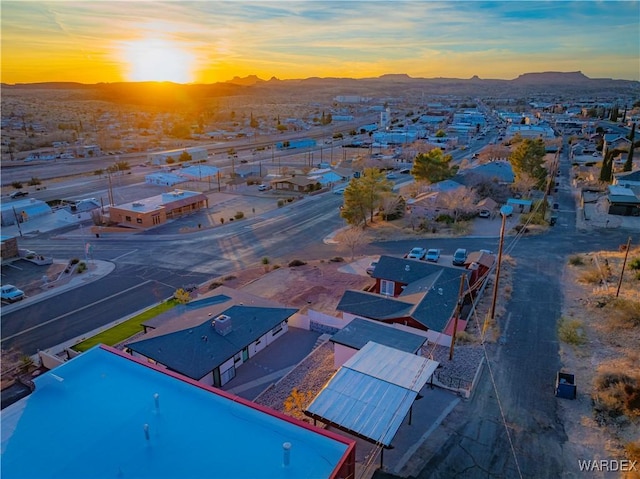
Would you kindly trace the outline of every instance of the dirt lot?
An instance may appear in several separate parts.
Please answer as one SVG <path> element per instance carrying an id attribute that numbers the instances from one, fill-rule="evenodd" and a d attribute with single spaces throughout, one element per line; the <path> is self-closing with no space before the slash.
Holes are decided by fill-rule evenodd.
<path id="1" fill-rule="evenodd" d="M 578 396 L 575 401 L 559 401 L 564 425 L 569 438 L 567 442 L 568 451 L 579 459 L 621 459 L 640 460 L 640 348 L 640 279 L 635 278 L 639 271 L 626 267 L 620 293 L 621 302 L 614 299 L 625 253 L 613 251 L 595 253 L 572 257 L 565 269 L 565 301 L 563 311 L 564 324 L 574 322 L 576 336 L 571 335 L 573 328 L 567 328 L 564 334 L 559 330 L 562 341 L 560 352 L 564 370 L 575 374 Z M 630 252 L 629 259 L 640 258 L 640 247 Z M 640 478 L 640 472 L 636 472 L 619 476 L 629 478 Z M 617 382 L 623 375 L 625 384 Z"/>
<path id="2" fill-rule="evenodd" d="M 294 267 L 271 265 L 245 270 L 224 278 L 220 278 L 213 282 L 221 282 L 227 286 L 241 288 L 245 291 L 265 298 L 277 301 L 285 305 L 299 308 L 303 310 L 310 307 L 317 311 L 329 314 L 335 314 L 336 307 L 344 291 L 348 289 L 363 289 L 374 284 L 374 280 L 367 276 L 342 272 L 338 269 L 345 266 L 345 262 L 321 261 L 310 261 L 303 265 Z"/>

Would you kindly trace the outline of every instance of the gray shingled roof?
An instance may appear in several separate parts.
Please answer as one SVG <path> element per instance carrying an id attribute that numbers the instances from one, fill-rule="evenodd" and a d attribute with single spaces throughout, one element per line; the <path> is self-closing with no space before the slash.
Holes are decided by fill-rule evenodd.
<path id="1" fill-rule="evenodd" d="M 427 338 L 419 335 L 400 330 L 382 323 L 359 318 L 355 318 L 341 330 L 333 335 L 331 339 L 332 342 L 360 350 L 370 341 L 399 350 L 409 353 L 415 354 L 425 342 Z"/>
<path id="2" fill-rule="evenodd" d="M 232 331 L 225 336 L 218 334 L 212 325 L 212 318 L 197 326 L 148 339 L 144 339 L 127 344 L 128 348 L 160 363 L 175 371 L 193 379 L 198 380 L 232 357 L 237 353 L 298 311 L 293 308 L 277 308 L 242 306 L 237 305 L 226 309 L 223 313 L 231 318 Z"/>
<path id="3" fill-rule="evenodd" d="M 469 276 L 470 271 L 465 269 L 441 266 L 437 264 L 382 255 L 374 272 L 374 277 L 400 282 L 407 285 L 402 294 L 395 298 L 358 291 L 346 291 L 339 303 L 337 310 L 376 320 L 389 320 L 397 318 L 410 317 L 431 330 L 443 331 L 454 312 L 457 304 L 461 275 Z M 467 278 L 464 287 L 469 287 Z M 408 263 L 410 270 L 405 270 Z"/>

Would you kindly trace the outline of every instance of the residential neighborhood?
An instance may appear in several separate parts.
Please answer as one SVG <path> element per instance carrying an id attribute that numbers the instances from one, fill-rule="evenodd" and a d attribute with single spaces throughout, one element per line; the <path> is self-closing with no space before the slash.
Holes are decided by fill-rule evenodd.
<path id="1" fill-rule="evenodd" d="M 22 452 L 33 436 L 47 439 L 28 447 L 40 454 L 64 455 L 63 445 L 45 445 L 73 424 L 73 450 L 49 477 L 71 476 L 84 451 L 80 436 L 92 434 L 99 450 L 114 450 L 122 458 L 113 475 L 138 477 L 139 467 L 176 476 L 180 469 L 166 458 L 178 450 L 189 463 L 183 477 L 206 476 L 208 455 L 223 463 L 243 443 L 245 465 L 221 465 L 218 477 L 431 477 L 442 477 L 466 444 L 454 441 L 477 428 L 502 447 L 514 438 L 519 447 L 499 454 L 505 468 L 496 477 L 516 477 L 514 463 L 536 478 L 543 457 L 554 477 L 575 469 L 581 451 L 603 454 L 592 438 L 609 438 L 611 451 L 633 457 L 637 406 L 630 399 L 640 386 L 628 345 L 638 334 L 632 310 L 637 306 L 640 215 L 640 161 L 634 140 L 640 113 L 637 81 L 631 94 L 617 91 L 605 100 L 581 95 L 560 101 L 540 92 L 521 102 L 518 88 L 504 94 L 425 96 L 419 88 L 382 95 L 365 87 L 356 95 L 335 95 L 339 79 L 307 101 L 279 102 L 277 117 L 248 94 L 204 125 L 189 125 L 181 139 L 165 133 L 183 120 L 174 115 L 125 106 L 91 116 L 98 128 L 73 141 L 46 115 L 17 116 L 17 108 L 29 109 L 28 89 L 10 88 L 2 101 L 14 109 L 3 108 L 2 280 L 24 293 L 19 299 L 2 301 L 3 405 L 3 472 L 10 477 L 46 477 L 42 464 L 25 465 Z M 583 310 L 564 311 L 574 294 L 582 308 L 596 308 L 625 323 L 626 338 L 611 346 Z M 624 373 L 624 379 L 584 370 L 581 354 L 593 361 L 586 337 L 603 345 Z M 587 425 L 574 416 L 606 406 L 624 423 L 616 437 L 606 419 Z M 573 374 L 578 386 L 573 409 L 558 394 L 559 374 Z M 598 377 L 631 385 L 614 409 Z M 15 139 L 24 126 L 47 144 L 38 148 Z M 540 428 L 550 431 L 537 450 L 523 457 L 522 449 L 540 435 Z M 99 411 L 98 434 L 85 425 L 87 409 Z M 46 90 L 40 93 L 43 102 L 58 105 Z M 484 458 L 482 440 L 469 447 Z M 566 455 L 550 454 L 561 444 Z M 273 100 L 286 98 L 274 87 Z M 516 434 L 510 424 L 523 421 Z"/>

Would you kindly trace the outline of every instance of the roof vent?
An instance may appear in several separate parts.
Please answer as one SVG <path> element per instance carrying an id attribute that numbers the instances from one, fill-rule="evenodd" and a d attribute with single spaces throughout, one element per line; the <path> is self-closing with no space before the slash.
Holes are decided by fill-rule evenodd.
<path id="1" fill-rule="evenodd" d="M 139 202 L 133 202 L 132 206 L 135 207 L 143 207 L 144 205 L 143 203 Z"/>
<path id="2" fill-rule="evenodd" d="M 405 266 L 405 271 L 410 271 L 410 266 L 411 265 L 407 264 Z"/>
<path id="3" fill-rule="evenodd" d="M 443 288 L 438 288 L 438 293 L 439 295 L 443 295 Z"/>
<path id="4" fill-rule="evenodd" d="M 223 314 L 216 317 L 216 319 L 212 322 L 216 332 L 222 336 L 225 336 L 230 333 L 232 329 L 232 325 L 231 318 L 228 316 Z"/>

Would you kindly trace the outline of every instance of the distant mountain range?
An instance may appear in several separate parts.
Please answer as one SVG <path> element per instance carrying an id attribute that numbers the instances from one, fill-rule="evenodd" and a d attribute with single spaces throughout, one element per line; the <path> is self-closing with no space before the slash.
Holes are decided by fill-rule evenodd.
<path id="1" fill-rule="evenodd" d="M 422 95 L 492 96 L 505 98 L 538 96 L 553 97 L 600 96 L 623 95 L 640 96 L 640 82 L 605 78 L 591 79 L 579 71 L 573 72 L 553 72 L 525 73 L 512 80 L 484 79 L 474 76 L 468 79 L 448 78 L 413 78 L 406 74 L 388 74 L 373 78 L 314 78 L 282 80 L 273 77 L 266 81 L 254 75 L 211 84 L 179 84 L 168 82 L 130 82 L 87 84 L 68 82 L 50 82 L 23 84 L 2 84 L 2 89 L 82 90 L 85 96 L 89 94 L 96 99 L 131 104 L 150 104 L 165 106 L 196 102 L 209 98 L 239 95 L 257 95 L 285 93 L 292 95 L 352 95 L 386 97 L 411 94 Z"/>

